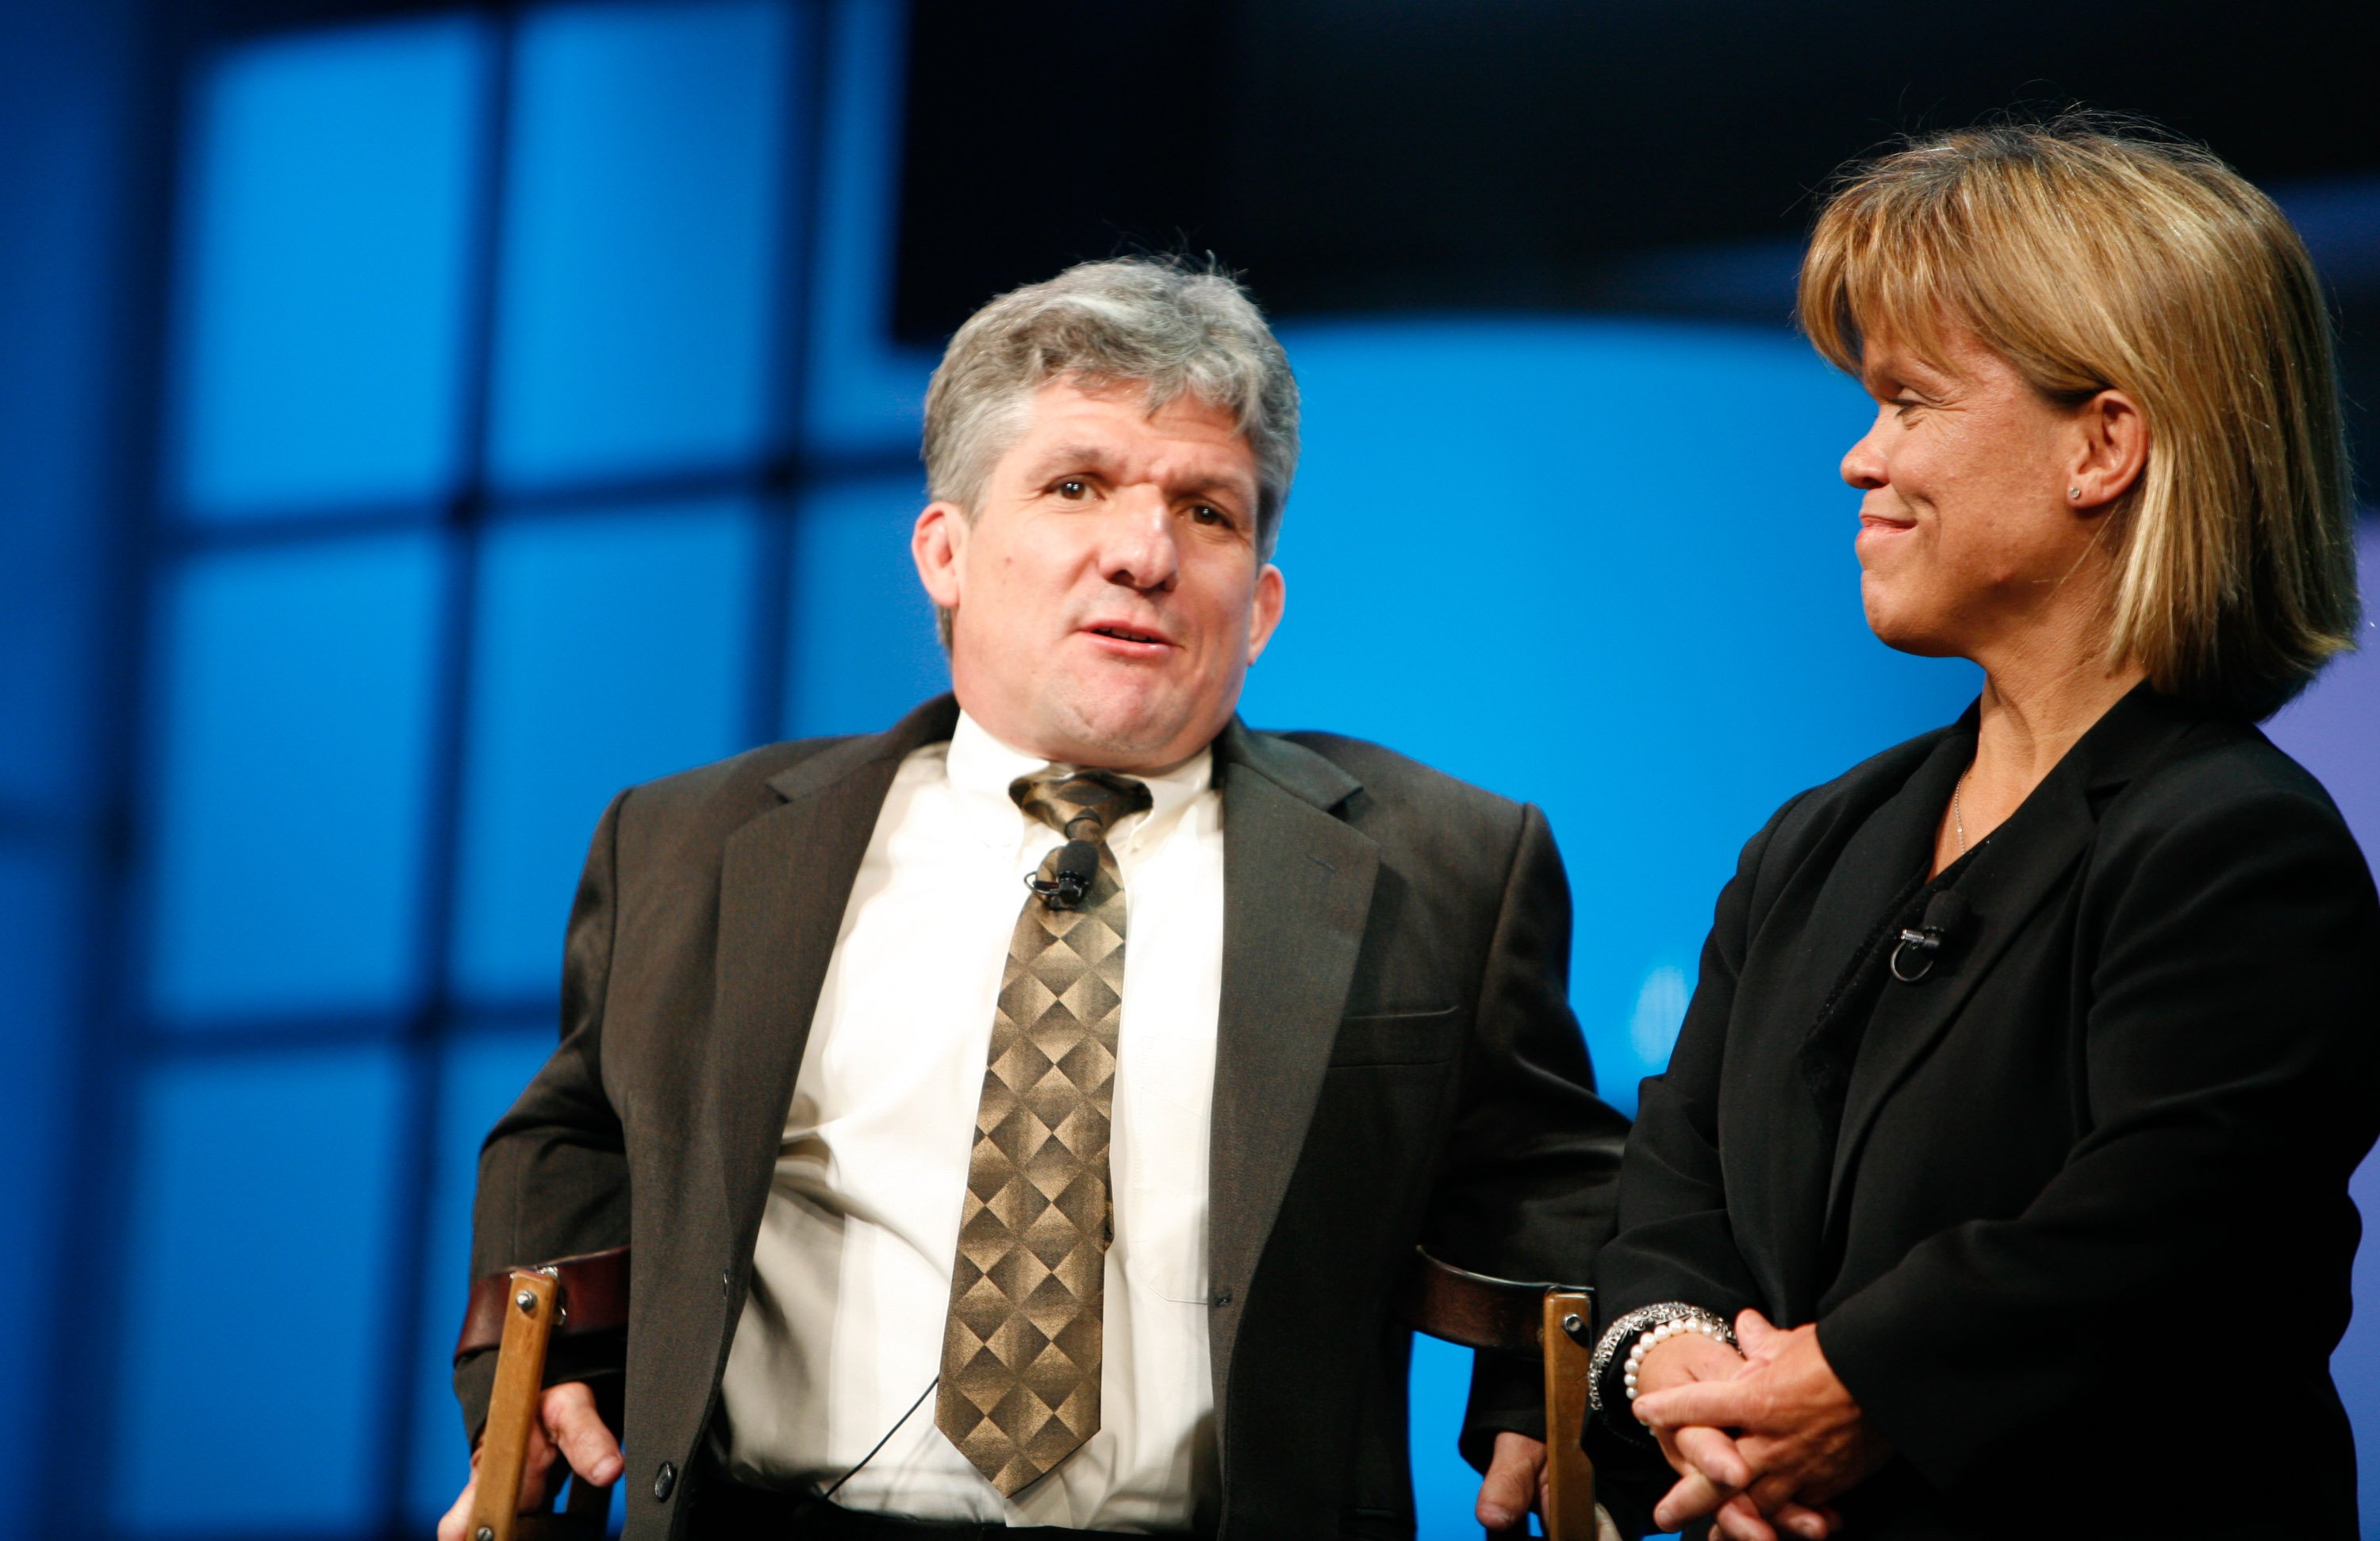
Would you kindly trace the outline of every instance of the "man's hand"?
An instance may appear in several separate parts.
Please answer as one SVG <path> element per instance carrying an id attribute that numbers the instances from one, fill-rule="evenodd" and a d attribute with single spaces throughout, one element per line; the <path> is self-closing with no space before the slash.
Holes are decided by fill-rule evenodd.
<path id="1" fill-rule="evenodd" d="M 1542 1512 L 1547 1495 L 1547 1449 L 1543 1442 L 1518 1433 L 1507 1431 L 1496 1435 L 1489 1466 L 1484 1475 L 1475 1506 L 1475 1519 L 1488 1532 L 1525 1531 L 1527 1517 L 1532 1511 Z"/>
<path id="2" fill-rule="evenodd" d="M 570 1471 L 599 1486 L 616 1481 L 625 1466 L 616 1443 L 597 1411 L 592 1393 L 585 1383 L 573 1382 L 555 1385 L 542 1392 L 537 1419 L 532 1423 L 521 1485 L 522 1512 L 541 1509 L 560 1484 L 561 1474 L 553 1470 L 557 1450 L 566 1458 Z M 438 1541 L 464 1541 L 476 1487 L 480 1452 L 475 1448 L 471 1457 L 472 1476 L 437 1527 Z"/>
<path id="3" fill-rule="evenodd" d="M 1722 1534 L 1737 1541 L 1773 1541 L 1774 1532 L 1763 1515 L 1801 1536 L 1824 1536 L 1832 1517 L 1817 1511 L 1875 1470 L 1890 1452 L 1819 1352 L 1814 1326 L 1781 1332 L 1756 1311 L 1747 1310 L 1738 1317 L 1737 1331 L 1747 1357 L 1739 1375 L 1725 1382 L 1706 1379 L 1644 1389 L 1633 1405 L 1638 1417 L 1664 1436 L 1665 1451 L 1674 1438 L 1693 1468 L 1656 1508 L 1656 1523 L 1674 1527 L 1716 1511 Z M 1700 1435 L 1737 1429 L 1729 1450 L 1720 1452 Z"/>

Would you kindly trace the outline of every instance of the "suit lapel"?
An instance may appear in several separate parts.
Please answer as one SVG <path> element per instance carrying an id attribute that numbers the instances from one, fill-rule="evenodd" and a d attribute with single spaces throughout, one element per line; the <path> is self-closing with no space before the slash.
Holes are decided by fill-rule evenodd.
<path id="1" fill-rule="evenodd" d="M 1826 1227 L 1829 1235 L 1840 1222 L 1845 1182 L 1885 1102 L 1937 1045 L 1973 991 L 2026 922 L 2085 851 L 2095 833 L 2101 797 L 2133 778 L 2180 737 L 2186 721 L 2143 685 L 2115 705 L 2092 727 L 1998 831 L 1955 887 L 1971 907 L 1951 966 L 1914 987 L 1888 983 L 1887 989 L 1914 991 L 1914 1002 L 1901 1001 L 1889 1032 L 1868 1034 L 1853 1066 L 1828 1183 Z"/>
<path id="2" fill-rule="evenodd" d="M 1375 844 L 1331 812 L 1361 785 L 1330 761 L 1286 741 L 1251 734 L 1234 722 L 1215 744 L 1224 819 L 1225 886 L 1222 975 L 1210 1133 L 1209 1263 L 1213 1287 L 1246 1293 L 1306 1135 L 1366 930 L 1378 856 Z M 1226 1388 L 1241 1311 L 1221 1311 L 1210 1317 L 1210 1350 L 1219 1414 L 1228 1404 Z"/>
<path id="3" fill-rule="evenodd" d="M 716 1013 L 709 1084 L 718 1099 L 713 1119 L 729 1218 L 739 1246 L 748 1251 L 764 1206 L 808 1035 L 851 891 L 893 776 L 908 752 L 949 736 L 956 721 L 956 705 L 947 695 L 919 708 L 886 733 L 836 743 L 772 777 L 768 784 L 784 802 L 739 828 L 727 840 L 720 881 Z"/>

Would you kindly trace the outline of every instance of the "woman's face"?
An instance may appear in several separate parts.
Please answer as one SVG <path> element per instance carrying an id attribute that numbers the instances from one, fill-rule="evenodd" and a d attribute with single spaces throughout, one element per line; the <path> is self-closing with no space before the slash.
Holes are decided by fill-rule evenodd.
<path id="1" fill-rule="evenodd" d="M 1842 479 L 1863 491 L 1857 545 L 1865 616 L 1878 637 L 1898 649 L 1932 656 L 1966 656 L 1989 664 L 1992 652 L 2041 628 L 2094 616 L 2109 571 L 2105 556 L 2091 560 L 2106 499 L 2090 470 L 2089 412 L 2060 407 L 2034 390 L 2009 362 L 1961 331 L 1928 358 L 1888 338 L 1870 338 L 1863 357 L 1863 383 L 1877 404 L 1876 421 L 1842 459 Z M 2079 479 L 2093 485 L 2081 499 L 2071 494 Z"/>

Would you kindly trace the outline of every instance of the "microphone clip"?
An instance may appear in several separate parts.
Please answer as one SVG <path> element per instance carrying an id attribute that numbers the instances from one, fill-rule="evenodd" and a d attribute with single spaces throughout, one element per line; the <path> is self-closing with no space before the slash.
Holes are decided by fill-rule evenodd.
<path id="1" fill-rule="evenodd" d="M 1026 876 L 1026 884 L 1050 909 L 1066 911 L 1081 909 L 1097 877 L 1099 867 L 1098 848 L 1092 842 L 1071 839 L 1059 852 L 1051 877 L 1044 880 L 1038 873 Z"/>
<path id="2" fill-rule="evenodd" d="M 1942 889 L 1931 895 L 1918 927 L 1901 928 L 1888 964 L 1894 979 L 1914 985 L 1930 975 L 1947 940 L 1967 917 L 1969 904 L 1955 890 Z"/>
<path id="3" fill-rule="evenodd" d="M 1917 983 L 1929 975 L 1944 940 L 1939 928 L 1902 928 L 1889 961 L 1890 971 L 1895 978 L 1905 983 Z"/>

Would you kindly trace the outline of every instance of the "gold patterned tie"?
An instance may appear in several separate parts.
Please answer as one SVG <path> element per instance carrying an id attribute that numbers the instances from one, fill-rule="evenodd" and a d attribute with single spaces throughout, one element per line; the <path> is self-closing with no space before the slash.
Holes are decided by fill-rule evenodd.
<path id="1" fill-rule="evenodd" d="M 1014 928 L 994 1018 L 953 1274 L 937 1403 L 937 1426 L 1003 1495 L 1013 1496 L 1053 1468 L 1099 1427 L 1104 1257 L 1113 1233 L 1109 1190 L 1110 1133 L 1124 960 L 1125 901 L 1118 868 L 1104 836 L 1116 821 L 1152 804 L 1146 784 L 1107 772 L 1050 771 L 1014 782 L 1010 794 L 1026 812 L 1065 833 L 1068 842 L 1044 858 Z"/>

